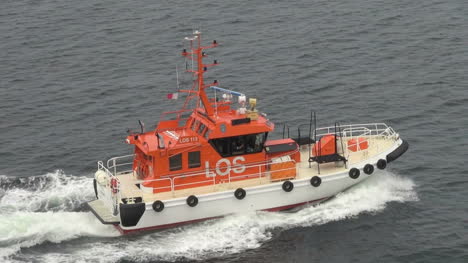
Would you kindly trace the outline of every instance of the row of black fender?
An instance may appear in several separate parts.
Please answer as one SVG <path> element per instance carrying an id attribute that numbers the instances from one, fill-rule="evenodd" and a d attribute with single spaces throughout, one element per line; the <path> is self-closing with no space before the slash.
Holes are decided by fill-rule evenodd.
<path id="1" fill-rule="evenodd" d="M 189 195 L 186 200 L 187 205 L 191 207 L 195 207 L 198 203 L 198 198 L 194 195 Z M 156 200 L 152 206 L 154 211 L 159 212 L 164 211 L 164 204 L 161 200 Z M 243 188 L 239 188 L 235 190 L 234 195 L 238 200 L 243 200 L 246 196 L 246 192 Z M 294 184 L 288 180 L 283 182 L 282 189 L 286 192 L 291 192 L 294 188 Z M 322 181 L 319 176 L 313 176 L 310 180 L 310 184 L 314 187 L 319 187 Z M 351 168 L 349 172 L 349 177 L 353 179 L 357 179 L 360 175 L 360 170 L 356 168 Z M 374 171 L 374 166 L 371 164 L 366 164 L 363 169 L 364 173 L 371 175 Z M 376 163 L 377 168 L 382 170 L 386 168 L 387 163 L 385 159 L 381 159 Z"/>
<path id="2" fill-rule="evenodd" d="M 353 179 L 357 179 L 360 175 L 360 170 L 357 168 L 351 168 L 349 172 L 349 177 Z M 363 172 L 366 174 L 371 175 L 374 171 L 374 166 L 371 164 L 366 164 L 363 169 Z M 376 165 L 378 169 L 382 169 L 381 170 L 385 169 L 387 165 L 387 161 L 383 159 L 379 159 Z"/>

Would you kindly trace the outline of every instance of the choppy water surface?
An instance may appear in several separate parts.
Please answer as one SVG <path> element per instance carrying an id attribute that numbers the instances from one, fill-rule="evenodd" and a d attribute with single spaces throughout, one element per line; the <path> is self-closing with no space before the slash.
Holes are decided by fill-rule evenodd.
<path id="1" fill-rule="evenodd" d="M 151 262 L 155 261 L 348 262 L 466 262 L 468 258 L 467 168 L 468 86 L 468 3 L 462 0 L 436 1 L 260 1 L 168 1 L 7 1 L 0 2 L 0 261 L 53 262 Z M 216 39 L 221 47 L 209 51 L 210 59 L 217 59 L 222 64 L 207 74 L 208 79 L 218 79 L 222 87 L 240 91 L 258 99 L 258 107 L 277 123 L 286 121 L 291 127 L 307 122 L 310 109 L 318 111 L 319 125 L 328 125 L 338 120 L 345 123 L 383 121 L 394 127 L 410 144 L 410 150 L 387 171 L 319 206 L 306 208 L 294 213 L 256 213 L 228 217 L 198 224 L 146 234 L 121 237 L 112 227 L 101 225 L 81 203 L 93 198 L 92 179 L 96 161 L 131 151 L 123 142 L 127 128 L 136 127 L 138 118 L 153 128 L 162 110 L 178 109 L 179 104 L 165 99 L 165 94 L 176 90 L 175 66 L 185 67 L 179 55 L 184 37 L 194 28 L 201 28 L 207 41 Z"/>

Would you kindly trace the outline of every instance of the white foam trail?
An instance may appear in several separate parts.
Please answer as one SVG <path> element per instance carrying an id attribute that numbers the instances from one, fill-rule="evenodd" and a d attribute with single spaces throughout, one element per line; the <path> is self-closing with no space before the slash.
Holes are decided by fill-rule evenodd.
<path id="1" fill-rule="evenodd" d="M 39 256 L 40 260 L 45 262 L 56 261 L 68 262 L 83 261 L 115 262 L 119 260 L 126 259 L 134 261 L 175 260 L 183 258 L 198 260 L 240 252 L 244 250 L 258 247 L 271 238 L 273 229 L 285 230 L 295 227 L 304 227 L 323 224 L 333 221 L 354 217 L 366 212 L 375 213 L 383 210 L 389 202 L 397 202 L 418 201 L 417 195 L 414 190 L 415 184 L 409 179 L 403 178 L 385 171 L 383 174 L 377 174 L 361 184 L 339 195 L 334 199 L 315 207 L 307 207 L 295 213 L 279 213 L 259 212 L 250 214 L 229 216 L 221 219 L 208 221 L 198 224 L 135 237 L 122 237 L 103 244 L 90 243 L 82 244 L 73 252 L 69 253 L 46 254 Z M 39 259 L 37 254 L 34 259 Z"/>
<path id="2" fill-rule="evenodd" d="M 111 226 L 102 225 L 90 212 L 70 212 L 81 206 L 83 202 L 91 200 L 94 194 L 92 184 L 92 178 L 67 175 L 60 170 L 40 176 L 17 178 L 10 178 L 2 175 L 0 179 L 4 188 L 0 189 L 0 260 L 5 261 L 21 249 L 41 244 L 45 242 L 58 243 L 84 236 L 119 236 L 118 232 Z"/>
<path id="3" fill-rule="evenodd" d="M 83 236 L 88 236 L 111 237 L 120 235 L 112 226 L 107 226 L 102 224 L 89 212 L 48 212 L 42 213 L 17 211 L 10 214 L 3 214 L 0 218 L 0 259 L 6 260 L 10 256 L 23 248 L 31 247 L 48 241 L 54 243 L 58 243 Z"/>
<path id="4" fill-rule="evenodd" d="M 84 202 L 92 199 L 94 194 L 92 184 L 92 178 L 77 176 L 65 175 L 62 170 L 58 170 L 53 173 L 48 173 L 42 176 L 38 176 L 27 178 L 21 178 L 23 184 L 26 186 L 35 179 L 41 179 L 38 184 L 33 187 L 15 187 L 8 189 L 2 189 L 3 193 L 0 198 L 0 211 L 72 211 L 78 207 Z M 5 180 L 5 176 L 1 179 Z"/>

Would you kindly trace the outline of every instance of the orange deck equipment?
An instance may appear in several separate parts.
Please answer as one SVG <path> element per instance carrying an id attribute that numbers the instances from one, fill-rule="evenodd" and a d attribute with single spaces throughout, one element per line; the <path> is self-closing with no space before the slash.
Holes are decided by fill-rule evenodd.
<path id="1" fill-rule="evenodd" d="M 313 156 L 321 156 L 332 155 L 336 153 L 336 136 L 331 134 L 328 134 L 324 136 L 313 146 L 312 152 Z"/>
<path id="2" fill-rule="evenodd" d="M 367 139 L 360 137 L 356 138 L 355 138 L 348 140 L 347 145 L 348 143 L 348 149 L 353 152 L 355 152 L 368 149 L 368 143 Z"/>
<path id="3" fill-rule="evenodd" d="M 270 165 L 270 171 L 271 181 L 277 181 L 281 180 L 292 179 L 296 177 L 296 165 L 295 161 L 290 158 L 290 156 L 284 156 L 279 158 L 275 158 Z"/>

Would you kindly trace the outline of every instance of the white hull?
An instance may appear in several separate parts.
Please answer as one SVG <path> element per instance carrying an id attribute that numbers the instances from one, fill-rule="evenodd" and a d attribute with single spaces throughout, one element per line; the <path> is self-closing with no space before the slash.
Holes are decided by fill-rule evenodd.
<path id="1" fill-rule="evenodd" d="M 171 227 L 181 224 L 233 214 L 260 210 L 277 211 L 313 202 L 319 202 L 334 196 L 350 187 L 359 183 L 372 175 L 362 171 L 365 165 L 370 164 L 375 167 L 374 173 L 379 173 L 376 163 L 380 160 L 393 161 L 407 150 L 407 143 L 398 138 L 397 133 L 393 136 L 379 143 L 385 145 L 385 149 L 377 147 L 378 151 L 363 155 L 345 167 L 338 168 L 333 164 L 321 166 L 321 173 L 319 174 L 316 164 L 309 168 L 309 164 L 306 160 L 297 164 L 298 175 L 295 179 L 289 180 L 295 187 L 289 192 L 283 191 L 283 181 L 242 187 L 246 193 L 245 198 L 238 200 L 234 194 L 236 187 L 225 190 L 219 190 L 206 193 L 200 192 L 194 193 L 198 199 L 198 204 L 192 207 L 187 204 L 187 195 L 175 196 L 168 198 L 160 198 L 164 195 L 154 194 L 155 199 L 151 200 L 152 194 L 147 197 L 143 196 L 143 202 L 126 206 L 138 206 L 138 210 L 127 210 L 126 215 L 122 215 L 122 209 L 121 196 L 111 193 L 107 184 L 95 183 L 97 195 L 100 199 L 88 203 L 95 215 L 104 223 L 113 224 L 123 233 L 136 231 Z M 164 200 L 164 209 L 158 212 L 153 209 L 154 200 Z M 352 179 L 349 174 L 351 168 L 356 168 L 360 170 L 359 178 Z M 322 183 L 316 187 L 311 184 L 311 177 L 319 175 Z M 116 173 L 117 177 L 124 179 L 125 174 L 120 175 Z"/>
<path id="2" fill-rule="evenodd" d="M 292 180 L 295 188 L 290 192 L 285 192 L 282 188 L 282 182 L 275 183 L 268 185 L 246 188 L 246 197 L 241 200 L 236 199 L 233 191 L 220 192 L 198 196 L 199 203 L 196 207 L 191 207 L 186 204 L 186 198 L 180 198 L 166 201 L 164 210 L 161 212 L 155 212 L 152 207 L 152 203 L 146 204 L 145 212 L 136 226 L 130 227 L 118 226 L 125 232 L 151 228 L 166 227 L 170 227 L 177 224 L 218 217 L 238 213 L 245 213 L 246 211 L 269 210 L 282 210 L 290 207 L 316 201 L 321 201 L 333 196 L 354 185 L 366 179 L 370 175 L 363 174 L 357 179 L 351 179 L 346 172 L 332 176 L 328 176 L 322 180 L 322 184 L 318 187 L 313 187 L 310 183 L 310 179 Z"/>

